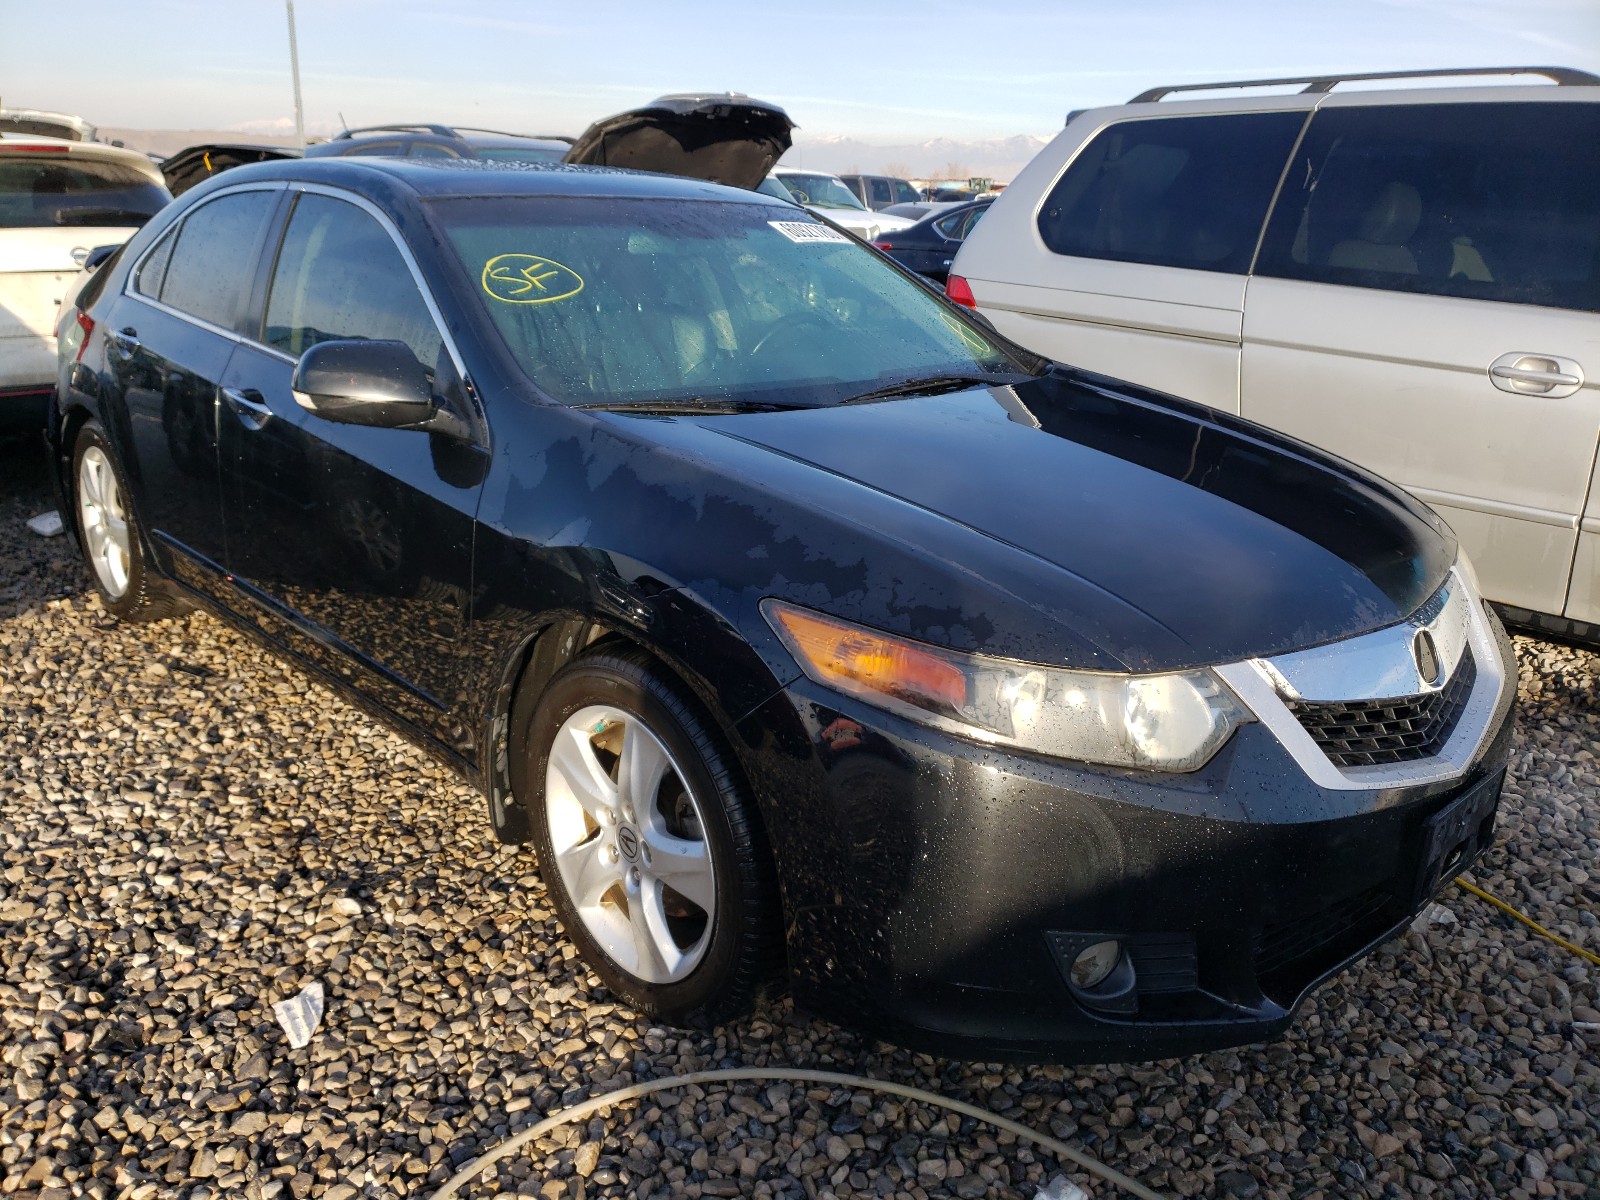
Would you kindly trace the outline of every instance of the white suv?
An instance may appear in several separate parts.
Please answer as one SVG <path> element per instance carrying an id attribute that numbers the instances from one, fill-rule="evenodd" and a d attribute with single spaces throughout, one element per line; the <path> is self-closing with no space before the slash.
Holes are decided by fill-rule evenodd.
<path id="1" fill-rule="evenodd" d="M 108 145 L 23 134 L 0 133 L 0 426 L 21 423 L 43 413 L 43 403 L 56 382 L 57 366 L 55 327 L 59 304 L 93 248 L 123 242 L 170 199 L 159 170 L 146 155 Z"/>
<path id="2" fill-rule="evenodd" d="M 1129 379 L 1276 427 L 1388 476 L 1437 509 L 1457 532 L 1489 595 L 1514 622 L 1566 636 L 1600 641 L 1600 100 L 1600 77 L 1565 69 L 1506 68 L 1493 71 L 1417 72 L 1416 76 L 1542 75 L 1555 83 L 1335 90 L 1343 82 L 1413 76 L 1345 76 L 1154 89 L 1126 105 L 1078 113 L 999 198 L 955 258 L 949 290 L 1019 342 L 1058 360 Z M 1173 92 L 1234 89 L 1229 98 L 1170 101 Z M 1301 86 L 1292 94 L 1239 94 L 1238 88 Z"/>

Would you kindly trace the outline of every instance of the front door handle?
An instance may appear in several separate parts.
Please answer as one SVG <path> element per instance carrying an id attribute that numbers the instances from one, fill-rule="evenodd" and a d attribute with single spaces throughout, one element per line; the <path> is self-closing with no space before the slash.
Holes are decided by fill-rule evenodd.
<path id="1" fill-rule="evenodd" d="M 1498 357 L 1489 367 L 1490 380 L 1498 388 L 1509 393 L 1557 398 L 1573 394 L 1584 384 L 1584 374 L 1578 363 L 1572 360 L 1552 355 L 1512 352 Z"/>
<path id="2" fill-rule="evenodd" d="M 253 389 L 239 389 L 223 387 L 219 389 L 222 397 L 246 425 L 252 429 L 260 429 L 274 414 L 270 406 L 266 404 L 261 393 Z"/>

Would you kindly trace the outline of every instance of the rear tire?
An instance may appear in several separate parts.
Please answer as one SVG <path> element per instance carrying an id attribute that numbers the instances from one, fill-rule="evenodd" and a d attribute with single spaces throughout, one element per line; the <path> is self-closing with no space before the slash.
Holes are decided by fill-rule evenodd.
<path id="1" fill-rule="evenodd" d="M 188 611 L 189 606 L 163 586 L 148 570 L 143 545 L 142 529 L 134 513 L 126 480 L 114 451 L 101 426 L 91 421 L 79 429 L 72 457 L 72 510 L 81 548 L 103 608 L 120 620 L 137 623 L 170 618 Z"/>
<path id="2" fill-rule="evenodd" d="M 703 1027 L 745 1015 L 754 1007 L 780 959 L 777 889 L 755 805 L 721 739 L 682 685 L 640 650 L 603 650 L 578 659 L 559 672 L 540 696 L 521 698 L 513 713 L 511 766 L 514 792 L 527 808 L 542 877 L 562 924 L 584 959 L 614 993 L 641 1012 L 676 1024 Z"/>

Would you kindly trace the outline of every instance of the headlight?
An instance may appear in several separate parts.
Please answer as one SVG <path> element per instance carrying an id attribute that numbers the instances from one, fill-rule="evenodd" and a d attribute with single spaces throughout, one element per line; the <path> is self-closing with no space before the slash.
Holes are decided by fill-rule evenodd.
<path id="1" fill-rule="evenodd" d="M 1068 670 L 958 652 L 886 634 L 771 599 L 763 602 L 762 613 L 811 679 L 886 709 L 971 738 L 1077 761 L 1177 772 L 1196 770 L 1212 757 L 1249 713 L 1213 673 L 1203 669 L 1163 675 L 1136 675 Z"/>

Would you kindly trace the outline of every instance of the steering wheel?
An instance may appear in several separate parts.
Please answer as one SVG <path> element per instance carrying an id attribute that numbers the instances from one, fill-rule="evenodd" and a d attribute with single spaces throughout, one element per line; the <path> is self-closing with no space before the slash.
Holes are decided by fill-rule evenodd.
<path id="1" fill-rule="evenodd" d="M 802 349 L 803 335 L 809 332 L 829 332 L 830 325 L 819 316 L 803 315 L 798 317 L 781 319 L 763 334 L 748 350 L 749 357 L 754 358 L 768 353 L 774 345 L 783 346 L 790 342 L 789 349 Z"/>

